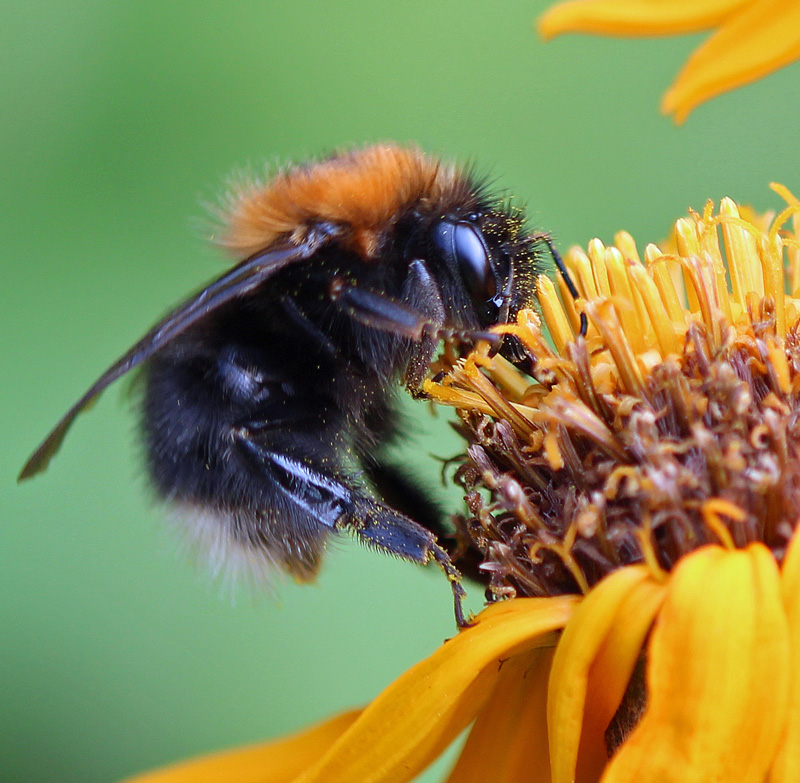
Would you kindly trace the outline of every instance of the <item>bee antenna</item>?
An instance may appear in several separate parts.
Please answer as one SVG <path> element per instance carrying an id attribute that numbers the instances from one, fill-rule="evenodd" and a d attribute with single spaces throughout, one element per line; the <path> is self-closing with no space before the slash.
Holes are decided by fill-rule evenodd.
<path id="1" fill-rule="evenodd" d="M 562 257 L 555 247 L 550 236 L 546 233 L 537 233 L 534 237 L 534 239 L 543 241 L 547 246 L 552 257 L 556 267 L 573 299 L 579 299 L 579 293 L 569 273 L 564 264 Z M 580 312 L 580 328 L 579 335 L 585 338 L 588 328 L 588 320 L 585 312 Z"/>

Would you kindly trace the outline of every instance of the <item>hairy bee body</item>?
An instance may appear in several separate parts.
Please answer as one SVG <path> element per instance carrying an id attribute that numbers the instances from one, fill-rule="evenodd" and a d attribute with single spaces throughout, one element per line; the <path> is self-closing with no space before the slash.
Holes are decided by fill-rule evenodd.
<path id="1" fill-rule="evenodd" d="M 370 461 L 390 435 L 396 418 L 385 345 L 369 348 L 368 328 L 345 323 L 336 331 L 297 326 L 294 300 L 275 295 L 283 286 L 277 281 L 269 295 L 259 294 L 254 301 L 230 304 L 147 360 L 141 419 L 149 474 L 159 494 L 189 513 L 187 533 L 218 560 L 259 578 L 277 565 L 303 581 L 314 576 L 326 540 L 335 525 L 337 514 L 327 519 L 323 502 L 304 506 L 291 492 L 292 481 L 303 482 L 302 465 L 354 490 L 369 492 L 368 479 L 360 478 L 365 460 Z M 250 444 L 297 462 L 294 469 L 260 458 L 236 436 L 246 427 Z M 214 511 L 214 525 L 194 526 L 192 517 Z M 364 345 L 364 352 L 349 350 L 359 341 Z M 374 359 L 374 370 L 367 364 L 367 355 Z M 337 343 L 348 347 L 346 352 L 334 347 Z"/>
<path id="2" fill-rule="evenodd" d="M 417 562 L 438 561 L 453 584 L 459 622 L 463 622 L 457 572 L 431 530 L 440 530 L 436 512 L 404 474 L 385 460 L 385 446 L 398 435 L 397 392 L 403 386 L 416 393 L 442 335 L 485 335 L 488 327 L 508 321 L 533 301 L 537 238 L 526 235 L 522 217 L 489 194 L 473 175 L 409 148 L 388 145 L 371 147 L 284 170 L 268 182 L 239 189 L 229 200 L 224 244 L 244 260 L 173 310 L 106 372 L 68 412 L 22 470 L 23 479 L 45 468 L 75 417 L 111 382 L 140 364 L 145 375 L 142 424 L 149 476 L 159 493 L 185 516 L 192 536 L 222 562 L 231 560 L 250 571 L 277 566 L 304 581 L 315 574 L 326 542 L 333 533 L 346 528 L 377 548 Z M 512 343 L 500 349 L 513 356 Z"/>

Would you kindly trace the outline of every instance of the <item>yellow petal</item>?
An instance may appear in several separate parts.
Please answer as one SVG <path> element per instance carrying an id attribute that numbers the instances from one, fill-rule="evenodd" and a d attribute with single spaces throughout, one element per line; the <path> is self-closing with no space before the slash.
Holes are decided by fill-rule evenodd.
<path id="1" fill-rule="evenodd" d="M 556 644 L 554 631 L 563 627 L 571 616 L 577 598 L 565 597 L 516 599 L 491 606 L 479 615 L 477 625 L 462 632 L 403 675 L 383 692 L 319 762 L 297 780 L 306 783 L 400 783 L 411 779 L 441 753 L 447 746 L 477 715 L 498 679 L 501 660 L 536 648 Z"/>
<path id="2" fill-rule="evenodd" d="M 763 783 L 785 722 L 787 706 L 789 644 L 787 621 L 781 600 L 779 574 L 773 555 L 761 544 L 754 544 L 743 550 L 728 551 L 716 546 L 705 547 L 681 559 L 671 576 L 668 593 L 652 634 L 647 671 L 648 704 L 642 720 L 610 763 L 601 783 L 629 783 L 633 781 L 658 781 L 662 783 L 705 783 L 710 782 Z"/>
<path id="3" fill-rule="evenodd" d="M 557 647 L 550 679 L 548 702 L 548 724 L 550 735 L 550 752 L 553 783 L 569 783 L 575 780 L 589 678 L 591 668 L 615 624 L 626 621 L 621 615 L 620 610 L 641 585 L 651 579 L 650 572 L 644 566 L 633 566 L 618 570 L 594 587 L 575 612 Z M 630 674 L 630 670 L 619 693 L 620 699 Z"/>
<path id="4" fill-rule="evenodd" d="M 550 773 L 546 716 L 547 686 L 552 660 L 553 649 L 541 649 L 518 655 L 503 663 L 498 680 L 491 696 L 479 714 L 447 783 L 550 783 Z"/>
<path id="5" fill-rule="evenodd" d="M 666 594 L 666 584 L 648 580 L 640 582 L 625 596 L 618 609 L 611 627 L 589 671 L 576 781 L 597 781 L 608 761 L 605 733 L 623 699 L 632 675 L 641 655 L 645 641 Z"/>
<path id="6" fill-rule="evenodd" d="M 786 0 L 755 0 L 744 5 L 741 10 L 727 19 L 719 28 L 690 58 L 662 101 L 662 110 L 666 113 L 674 113 L 677 122 L 682 122 L 697 105 L 721 93 L 753 81 L 791 62 L 800 57 L 800 4 Z"/>
<path id="7" fill-rule="evenodd" d="M 738 8 L 746 4 L 747 0 L 651 0 L 576 0 L 555 5 L 540 18 L 537 29 L 545 39 L 566 32 L 576 32 L 632 36 L 641 35 L 663 35 L 696 31 L 713 27 Z"/>
<path id="8" fill-rule="evenodd" d="M 130 778 L 124 783 L 289 783 L 308 766 L 308 760 L 321 756 L 333 743 L 361 714 L 361 710 L 353 710 L 338 715 L 299 733 L 267 743 L 209 755 Z"/>
<path id="9" fill-rule="evenodd" d="M 792 673 L 789 689 L 789 705 L 785 730 L 768 779 L 768 783 L 796 783 L 800 778 L 800 536 L 794 535 L 783 564 L 781 582 L 784 606 L 788 617 L 790 640 L 790 657 Z"/>

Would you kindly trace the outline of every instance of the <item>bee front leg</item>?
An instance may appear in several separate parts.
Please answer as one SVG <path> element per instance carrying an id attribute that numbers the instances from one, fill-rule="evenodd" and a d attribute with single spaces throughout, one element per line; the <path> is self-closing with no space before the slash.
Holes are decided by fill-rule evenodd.
<path id="1" fill-rule="evenodd" d="M 424 314 L 404 303 L 385 295 L 346 283 L 341 278 L 335 278 L 330 285 L 330 299 L 338 304 L 350 317 L 366 326 L 412 340 L 417 341 L 434 326 Z"/>
<path id="2" fill-rule="evenodd" d="M 407 303 L 368 289 L 348 284 L 340 278 L 335 278 L 330 285 L 330 296 L 351 318 L 368 327 L 408 339 L 414 344 L 406 366 L 404 381 L 412 394 L 419 389 L 438 341 L 454 338 L 471 342 L 485 340 L 498 347 L 502 340 L 501 336 L 485 330 L 455 328 L 444 325 L 444 309 L 438 289 L 421 260 L 411 263 L 410 281 L 404 294 Z M 412 292 L 415 282 L 419 285 L 419 290 Z"/>
<path id="3" fill-rule="evenodd" d="M 430 316 L 394 298 L 363 288 L 347 284 L 338 277 L 331 283 L 330 297 L 354 319 L 372 328 L 417 341 L 427 334 L 437 339 L 456 338 L 473 341 L 486 340 L 493 344 L 498 342 L 499 336 L 487 330 L 445 326 L 432 320 Z"/>

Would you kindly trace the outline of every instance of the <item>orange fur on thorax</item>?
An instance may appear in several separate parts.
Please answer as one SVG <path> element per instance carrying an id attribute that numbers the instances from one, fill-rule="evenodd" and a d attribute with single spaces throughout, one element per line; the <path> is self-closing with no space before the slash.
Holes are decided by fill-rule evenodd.
<path id="1" fill-rule="evenodd" d="M 372 257 L 377 249 L 379 233 L 408 206 L 416 202 L 440 198 L 443 192 L 453 187 L 458 177 L 456 170 L 413 148 L 403 148 L 392 145 L 376 145 L 306 166 L 291 168 L 279 173 L 267 184 L 254 186 L 233 195 L 227 217 L 228 227 L 223 243 L 239 257 L 246 257 L 266 249 L 281 237 L 288 236 L 295 242 L 302 242 L 313 225 L 325 221 L 343 227 L 345 241 L 366 257 Z"/>

